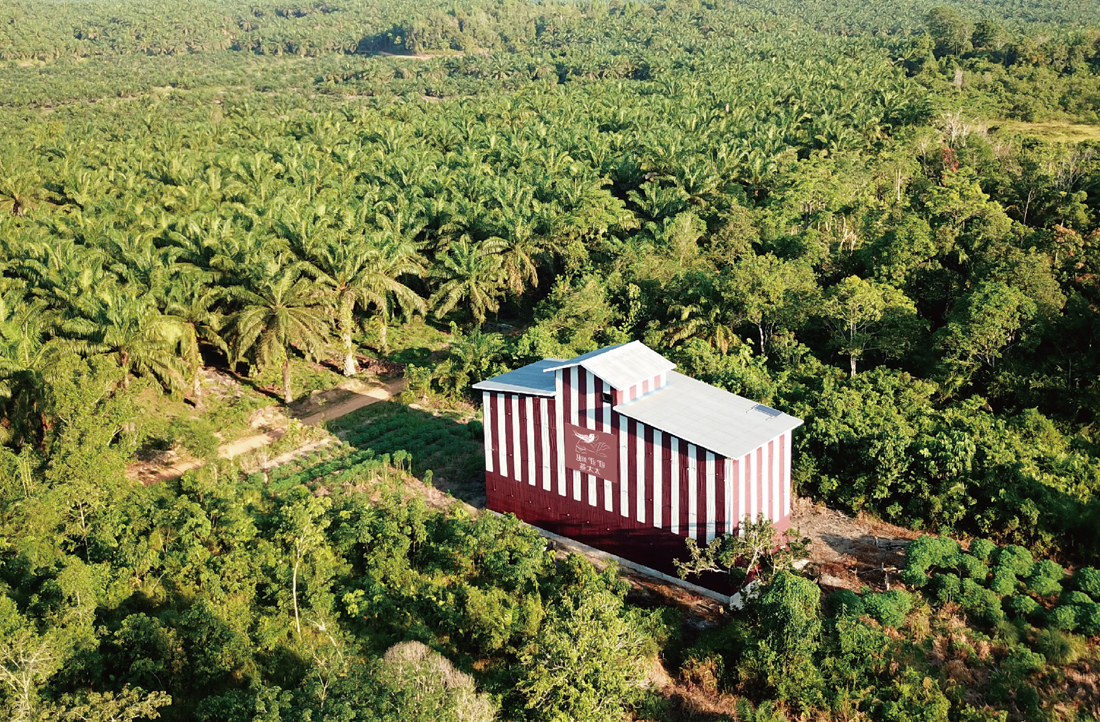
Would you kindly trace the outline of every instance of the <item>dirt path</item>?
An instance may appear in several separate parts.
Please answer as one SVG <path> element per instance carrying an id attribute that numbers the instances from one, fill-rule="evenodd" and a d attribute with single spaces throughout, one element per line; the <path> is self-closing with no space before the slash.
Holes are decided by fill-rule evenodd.
<path id="1" fill-rule="evenodd" d="M 828 588 L 845 588 L 858 591 L 864 586 L 884 590 L 896 577 L 897 572 L 904 564 L 904 550 L 910 541 L 922 533 L 863 516 L 853 517 L 813 502 L 807 498 L 798 498 L 793 505 L 792 524 L 802 535 L 811 539 L 810 562 L 820 584 Z"/>
<path id="2" fill-rule="evenodd" d="M 386 385 L 371 390 L 363 394 L 356 394 L 351 398 L 303 418 L 301 420 L 304 425 L 314 426 L 322 422 L 342 417 L 368 405 L 387 400 L 404 391 L 408 383 L 407 378 L 401 378 Z"/>
<path id="3" fill-rule="evenodd" d="M 301 424 L 308 426 L 316 426 L 320 423 L 342 417 L 362 408 L 382 401 L 386 401 L 405 390 L 408 382 L 406 378 L 401 378 L 383 386 L 372 389 L 362 394 L 357 394 L 337 404 L 301 418 Z M 218 457 L 231 459 L 267 446 L 281 438 L 286 431 L 281 428 L 274 428 L 261 433 L 239 439 L 219 447 Z M 181 461 L 153 472 L 138 472 L 138 478 L 147 485 L 180 477 L 187 471 L 203 466 L 204 462 L 200 460 Z M 302 449 L 296 449 L 270 462 L 274 464 L 284 458 L 291 459 Z M 310 442 L 307 446 L 311 449 L 323 445 L 318 442 Z"/>

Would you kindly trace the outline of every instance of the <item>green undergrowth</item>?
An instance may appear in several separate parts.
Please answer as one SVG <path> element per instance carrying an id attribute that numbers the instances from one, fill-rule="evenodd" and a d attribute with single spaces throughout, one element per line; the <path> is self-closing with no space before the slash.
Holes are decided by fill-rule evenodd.
<path id="1" fill-rule="evenodd" d="M 483 461 L 483 432 L 480 422 L 461 423 L 445 416 L 438 416 L 393 402 L 383 402 L 363 408 L 330 423 L 329 430 L 338 435 L 349 447 L 359 450 L 371 449 L 378 454 L 390 454 L 395 458 L 400 451 L 408 454 L 409 471 L 464 500 L 475 499 L 484 492 Z"/>
<path id="2" fill-rule="evenodd" d="M 305 485 L 315 488 L 345 486 L 360 488 L 382 482 L 391 482 L 400 479 L 408 473 L 411 455 L 404 451 L 377 454 L 373 449 L 355 449 L 345 444 L 327 446 L 305 454 L 300 457 L 269 472 L 266 483 L 262 473 L 251 473 L 242 484 L 244 488 L 265 488 L 271 493 L 283 493 L 297 487 Z"/>
<path id="3" fill-rule="evenodd" d="M 974 622 L 992 627 L 1006 621 L 1067 632 L 1078 631 L 1092 638 L 1100 634 L 1100 569 L 1082 567 L 1070 574 L 1061 565 L 1049 559 L 1036 560 L 1028 550 L 1016 545 L 999 547 L 983 539 L 974 540 L 969 552 L 964 552 L 956 541 L 943 537 L 925 536 L 914 541 L 906 551 L 907 562 L 901 578 L 910 587 L 921 590 L 930 603 L 936 606 L 956 605 Z"/>

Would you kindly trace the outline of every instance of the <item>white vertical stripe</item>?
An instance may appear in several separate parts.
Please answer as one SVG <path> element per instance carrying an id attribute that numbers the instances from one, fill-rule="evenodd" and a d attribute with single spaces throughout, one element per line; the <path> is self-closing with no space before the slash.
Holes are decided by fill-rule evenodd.
<path id="1" fill-rule="evenodd" d="M 791 516 L 792 494 L 792 489 L 791 484 L 792 472 L 791 468 L 793 436 L 788 434 L 786 437 L 784 447 L 784 477 L 781 481 L 784 494 L 784 516 Z"/>
<path id="2" fill-rule="evenodd" d="M 716 520 L 717 516 L 716 497 L 716 466 L 714 454 L 708 450 L 705 457 L 706 501 L 706 514 L 705 525 L 707 542 L 713 540 L 716 535 Z"/>
<path id="3" fill-rule="evenodd" d="M 724 480 L 725 522 L 724 526 L 720 531 L 727 534 L 732 533 L 733 526 L 735 522 L 733 519 L 733 496 L 735 492 L 734 488 L 733 471 L 733 459 L 726 458 L 724 461 Z"/>
<path id="4" fill-rule="evenodd" d="M 636 477 L 634 481 L 636 488 L 637 510 L 637 521 L 641 523 L 645 523 L 645 444 L 645 428 L 643 423 L 636 423 L 636 429 L 637 435 L 636 442 Z"/>
<path id="5" fill-rule="evenodd" d="M 513 476 L 518 482 L 523 482 L 522 455 L 522 447 L 520 439 L 520 395 L 511 395 L 512 413 L 512 421 L 511 425 L 512 437 L 512 459 L 513 457 L 512 472 Z"/>
<path id="6" fill-rule="evenodd" d="M 571 402 L 570 406 L 571 410 L 570 414 L 571 422 L 575 425 L 580 426 L 579 417 L 579 400 L 580 396 L 578 388 L 579 374 L 582 367 L 575 367 L 572 369 L 571 380 L 569 390 Z M 573 484 L 573 499 L 576 501 L 582 501 L 582 475 L 579 471 L 571 470 L 571 477 Z"/>
<path id="7" fill-rule="evenodd" d="M 756 464 L 756 450 L 752 450 L 747 456 L 746 480 L 748 484 L 749 492 L 749 500 L 748 515 L 751 521 L 755 522 L 759 511 L 758 502 L 758 484 Z"/>
<path id="8" fill-rule="evenodd" d="M 604 489 L 605 510 L 609 512 L 614 512 L 613 485 L 611 479 L 603 479 Z M 602 404 L 602 416 L 600 430 L 606 433 L 611 433 L 613 430 L 611 426 L 612 408 L 610 404 Z M 600 389 L 600 393 L 603 393 L 605 389 L 601 381 Z M 609 386 L 606 392 L 613 393 Z"/>
<path id="9" fill-rule="evenodd" d="M 493 421 L 491 408 L 492 400 L 492 395 L 488 392 L 483 392 L 483 423 L 486 470 L 489 472 L 494 472 L 495 465 L 493 455 L 491 425 Z"/>
<path id="10" fill-rule="evenodd" d="M 663 435 L 661 431 L 655 429 L 653 433 L 654 472 L 654 493 L 652 526 L 662 528 L 663 518 L 663 497 L 664 493 L 662 476 L 663 472 L 664 451 L 663 446 Z"/>
<path id="11" fill-rule="evenodd" d="M 694 444 L 687 444 L 688 462 L 688 537 L 698 540 L 698 487 L 697 448 Z"/>
<path id="12" fill-rule="evenodd" d="M 671 457 L 669 486 L 671 499 L 670 530 L 673 534 L 678 534 L 680 530 L 680 477 L 679 454 L 679 438 L 675 436 L 670 436 L 670 449 Z"/>
<path id="13" fill-rule="evenodd" d="M 527 407 L 526 432 L 527 445 L 525 452 L 527 455 L 527 470 L 528 476 L 527 481 L 529 485 L 535 485 L 537 481 L 536 478 L 536 472 L 534 430 L 534 422 L 536 403 L 534 397 L 527 397 L 524 401 Z"/>
<path id="14" fill-rule="evenodd" d="M 778 438 L 770 442 L 771 456 L 771 499 L 772 517 L 773 521 L 778 522 L 782 516 L 781 507 L 782 502 L 779 475 L 779 457 L 780 453 L 779 442 Z"/>
<path id="15" fill-rule="evenodd" d="M 746 468 L 748 461 L 748 455 L 739 460 L 738 469 L 738 478 L 737 482 L 738 490 L 738 512 L 739 518 L 736 520 L 738 525 L 739 536 L 744 536 L 745 529 L 743 523 L 747 510 L 746 501 Z"/>
<path id="16" fill-rule="evenodd" d="M 557 469 L 557 493 L 563 497 L 567 497 L 567 490 L 566 471 L 564 463 L 565 457 L 564 426 L 564 395 L 562 370 L 555 370 L 555 408 L 556 430 L 555 429 L 557 452 L 555 462 Z"/>
<path id="17" fill-rule="evenodd" d="M 602 423 L 601 430 L 608 433 L 612 431 L 611 425 L 612 411 L 612 404 L 603 404 L 602 409 Z M 609 393 L 613 393 L 610 387 L 606 387 L 606 391 Z M 605 392 L 602 384 L 601 383 L 601 393 Z"/>
<path id="18" fill-rule="evenodd" d="M 596 387 L 597 383 L 597 379 L 591 372 L 586 370 L 586 376 L 585 409 L 586 418 L 585 427 L 590 429 L 599 430 L 596 416 L 597 412 L 596 407 L 596 402 L 598 392 Z"/>
<path id="19" fill-rule="evenodd" d="M 585 421 L 584 426 L 589 429 L 598 430 L 595 405 L 596 393 L 596 377 L 586 369 L 585 414 Z M 598 478 L 594 475 L 586 475 L 588 491 L 588 502 L 590 506 L 597 506 L 597 490 Z"/>
<path id="20" fill-rule="evenodd" d="M 542 470 L 543 484 L 542 488 L 548 492 L 550 489 L 550 443 L 549 424 L 548 401 L 545 397 L 538 400 L 539 408 L 539 414 L 542 455 Z"/>
<path id="21" fill-rule="evenodd" d="M 623 517 L 629 517 L 629 478 L 628 457 L 628 434 L 629 420 L 621 415 L 617 416 L 619 447 L 620 513 Z"/>
<path id="22" fill-rule="evenodd" d="M 506 416 L 505 412 L 506 396 L 503 394 L 495 394 L 494 402 L 496 405 L 495 409 L 497 420 L 497 437 L 499 446 L 498 450 L 499 458 L 499 473 L 504 474 L 507 467 L 507 460 L 506 453 L 508 446 L 508 439 L 506 425 Z"/>

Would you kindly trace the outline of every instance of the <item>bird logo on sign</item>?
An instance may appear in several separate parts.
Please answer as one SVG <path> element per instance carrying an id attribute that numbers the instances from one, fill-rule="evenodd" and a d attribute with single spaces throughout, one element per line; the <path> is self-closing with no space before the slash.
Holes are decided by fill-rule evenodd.
<path id="1" fill-rule="evenodd" d="M 583 434 L 576 431 L 572 430 L 573 435 L 578 439 L 579 443 L 575 447 L 577 452 L 583 454 L 590 453 L 597 457 L 606 458 L 606 452 L 610 449 L 610 445 L 602 441 L 596 441 L 597 437 L 596 433 Z"/>
<path id="2" fill-rule="evenodd" d="M 596 437 L 596 433 L 586 434 L 581 434 L 575 431 L 573 431 L 574 436 L 586 444 L 590 444 L 594 441 Z"/>

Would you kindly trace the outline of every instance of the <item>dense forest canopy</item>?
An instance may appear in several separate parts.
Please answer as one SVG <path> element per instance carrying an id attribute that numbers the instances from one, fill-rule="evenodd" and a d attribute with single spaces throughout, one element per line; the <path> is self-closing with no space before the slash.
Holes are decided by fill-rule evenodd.
<path id="1" fill-rule="evenodd" d="M 730 719 L 798 718 L 962 720 L 1088 718 L 1100 703 L 1071 687 L 1092 669 L 1100 623 L 1100 472 L 1100 6 L 1089 1 L 695 2 L 263 2 L 13 0 L 0 10 L 0 696 L 11 719 L 577 719 L 672 719 L 679 708 L 645 689 L 647 657 L 703 690 L 740 695 Z M 511 519 L 431 510 L 410 498 L 402 478 L 430 478 L 425 457 L 477 476 L 480 426 L 470 419 L 470 384 L 509 367 L 640 338 L 694 376 L 806 419 L 795 440 L 797 493 L 933 535 L 911 548 L 900 589 L 825 596 L 808 578 L 777 569 L 748 611 L 716 630 L 692 638 L 670 609 L 635 605 L 621 581 L 577 558 L 556 561 L 532 532 Z M 217 455 L 216 437 L 249 409 L 227 409 L 206 374 L 215 367 L 292 404 L 319 360 L 355 378 L 364 356 L 405 363 L 413 394 L 441 414 L 468 413 L 445 429 L 406 410 L 341 428 L 343 444 L 296 469 L 249 474 Z M 211 463 L 174 481 L 143 487 L 126 475 L 136 456 L 173 444 Z M 427 328 L 447 342 L 430 354 L 410 329 Z"/>

